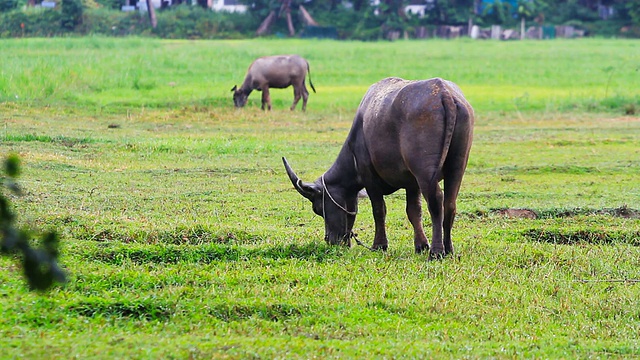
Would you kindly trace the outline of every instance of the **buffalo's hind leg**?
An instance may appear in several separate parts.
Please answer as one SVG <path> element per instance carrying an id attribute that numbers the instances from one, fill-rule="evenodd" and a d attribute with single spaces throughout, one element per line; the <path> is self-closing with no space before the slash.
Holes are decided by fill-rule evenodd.
<path id="1" fill-rule="evenodd" d="M 414 229 L 414 244 L 416 253 L 421 253 L 426 250 L 429 250 L 428 240 L 427 239 L 422 226 L 422 219 L 421 196 L 419 189 L 406 189 L 406 211 L 408 218 Z"/>
<path id="2" fill-rule="evenodd" d="M 454 253 L 451 234 L 456 213 L 456 202 L 466 165 L 466 158 L 462 157 L 452 164 L 451 163 L 445 164 L 444 191 L 444 205 L 443 240 L 446 255 Z"/>
<path id="3" fill-rule="evenodd" d="M 446 254 L 443 238 L 443 214 L 444 210 L 443 207 L 444 195 L 435 176 L 429 176 L 430 181 L 428 182 L 421 183 L 421 188 L 423 195 L 427 201 L 432 223 L 432 233 L 431 246 L 429 256 L 430 259 L 438 259 L 444 257 Z"/>
<path id="4" fill-rule="evenodd" d="M 290 110 L 293 111 L 297 105 L 301 97 L 301 92 L 299 87 L 295 86 L 293 86 L 294 92 L 294 99 L 291 107 Z M 305 102 L 303 102 L 303 111 L 305 107 Z"/>
<path id="5" fill-rule="evenodd" d="M 302 110 L 305 111 L 306 111 L 306 107 L 308 98 L 309 97 L 309 93 L 303 81 L 302 89 L 302 93 L 301 91 L 303 101 Z"/>

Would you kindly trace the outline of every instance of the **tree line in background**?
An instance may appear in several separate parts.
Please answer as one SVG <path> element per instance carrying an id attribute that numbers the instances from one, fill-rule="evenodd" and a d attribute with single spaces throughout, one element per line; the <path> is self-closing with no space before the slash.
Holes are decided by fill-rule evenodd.
<path id="1" fill-rule="evenodd" d="M 161 0 L 162 6 L 155 11 L 157 25 L 153 27 L 144 11 L 122 11 L 122 6 L 130 4 L 134 0 L 0 0 L 0 37 L 83 35 L 91 34 L 113 36 L 139 35 L 166 38 L 241 38 L 257 36 L 257 29 L 267 26 L 266 30 L 258 33 L 276 36 L 304 36 L 309 24 L 332 30 L 338 39 L 383 40 L 390 31 L 399 32 L 412 37 L 417 28 L 431 28 L 443 25 L 475 25 L 487 27 L 493 25 L 517 29 L 523 25 L 571 25 L 584 30 L 586 34 L 597 36 L 640 37 L 640 0 L 490 0 L 290 0 L 236 0 L 248 6 L 245 13 L 209 10 L 213 0 Z"/>

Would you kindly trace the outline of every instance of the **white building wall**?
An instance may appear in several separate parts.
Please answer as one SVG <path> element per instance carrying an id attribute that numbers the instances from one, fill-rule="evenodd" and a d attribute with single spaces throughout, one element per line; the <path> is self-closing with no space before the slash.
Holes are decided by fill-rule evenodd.
<path id="1" fill-rule="evenodd" d="M 221 11 L 234 12 L 245 13 L 247 9 L 247 6 L 245 5 L 240 4 L 228 5 L 225 4 L 225 0 L 213 0 L 213 4 L 212 9 L 215 11 Z"/>

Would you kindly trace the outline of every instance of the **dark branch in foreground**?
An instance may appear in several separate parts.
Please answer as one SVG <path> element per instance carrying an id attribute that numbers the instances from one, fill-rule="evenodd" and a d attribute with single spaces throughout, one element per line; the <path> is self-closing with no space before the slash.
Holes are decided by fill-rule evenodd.
<path id="1" fill-rule="evenodd" d="M 32 290 L 47 290 L 56 282 L 62 283 L 66 282 L 66 275 L 57 263 L 59 239 L 55 232 L 48 232 L 41 235 L 41 248 L 34 248 L 30 241 L 35 237 L 29 230 L 16 228 L 14 224 L 16 216 L 11 209 L 9 201 L 4 192 L 4 187 L 15 194 L 20 194 L 20 190 L 14 179 L 19 173 L 19 160 L 17 156 L 11 154 L 5 162 L 5 176 L 0 177 L 0 183 L 3 190 L 0 193 L 0 254 L 9 256 L 15 254 L 21 254 L 24 273 Z"/>

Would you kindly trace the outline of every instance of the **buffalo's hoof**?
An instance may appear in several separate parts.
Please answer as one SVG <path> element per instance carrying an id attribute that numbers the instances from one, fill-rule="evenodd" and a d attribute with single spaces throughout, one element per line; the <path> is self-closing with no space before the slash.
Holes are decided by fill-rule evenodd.
<path id="1" fill-rule="evenodd" d="M 446 257 L 446 253 L 444 252 L 429 252 L 429 255 L 428 260 L 430 261 L 441 260 L 445 258 Z"/>
<path id="2" fill-rule="evenodd" d="M 388 248 L 388 245 L 381 245 L 373 244 L 373 247 L 372 245 L 371 250 L 376 251 L 384 251 L 386 252 Z"/>
<path id="3" fill-rule="evenodd" d="M 420 254 L 424 252 L 429 250 L 429 245 L 427 244 L 423 244 L 415 246 L 415 252 L 416 254 Z"/>

